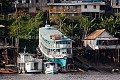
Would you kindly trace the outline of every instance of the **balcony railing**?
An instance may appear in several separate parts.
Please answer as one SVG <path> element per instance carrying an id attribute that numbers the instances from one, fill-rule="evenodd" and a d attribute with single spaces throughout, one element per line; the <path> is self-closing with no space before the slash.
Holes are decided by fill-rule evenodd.
<path id="1" fill-rule="evenodd" d="M 18 3 L 20 4 L 16 4 L 17 9 L 18 7 L 21 8 L 25 8 L 29 7 L 29 4 L 27 3 L 22 4 L 24 3 L 22 3 Z"/>
<path id="2" fill-rule="evenodd" d="M 62 13 L 60 12 L 67 13 L 80 13 L 81 11 L 81 9 L 49 9 L 49 12 L 52 13 Z"/>
<path id="3" fill-rule="evenodd" d="M 100 45 L 99 44 L 98 49 L 120 49 L 120 45 Z"/>
<path id="4" fill-rule="evenodd" d="M 100 13 L 105 13 L 105 10 L 100 10 Z"/>
<path id="5" fill-rule="evenodd" d="M 34 58 L 24 59 L 18 58 L 17 61 L 19 63 L 32 62 L 39 62 L 40 60 L 41 59 Z"/>
<path id="6" fill-rule="evenodd" d="M 19 3 L 15 5 L 17 6 L 15 7 L 19 8 L 23 8 L 34 7 L 41 7 L 43 5 L 39 3 L 34 4 L 32 3 Z"/>
<path id="7" fill-rule="evenodd" d="M 55 47 L 60 48 L 72 48 L 72 45 L 68 44 L 57 44 L 57 46 Z"/>
<path id="8" fill-rule="evenodd" d="M 72 45 L 70 44 L 62 44 L 50 43 L 50 44 L 46 42 L 42 39 L 41 38 L 42 45 L 43 45 L 48 48 L 72 48 Z"/>

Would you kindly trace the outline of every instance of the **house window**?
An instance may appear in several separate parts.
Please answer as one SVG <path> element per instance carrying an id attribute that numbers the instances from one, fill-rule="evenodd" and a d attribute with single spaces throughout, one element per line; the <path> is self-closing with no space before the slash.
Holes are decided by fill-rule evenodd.
<path id="1" fill-rule="evenodd" d="M 38 1 L 40 0 L 36 0 L 36 3 L 40 2 Z"/>
<path id="2" fill-rule="evenodd" d="M 93 8 L 96 9 L 96 5 L 94 5 Z"/>
<path id="3" fill-rule="evenodd" d="M 26 3 L 29 3 L 31 1 L 27 0 L 26 1 Z"/>
<path id="4" fill-rule="evenodd" d="M 22 3 L 22 0 L 18 0 L 19 3 Z"/>
<path id="5" fill-rule="evenodd" d="M 81 4 L 80 6 L 77 8 L 81 8 Z"/>
<path id="6" fill-rule="evenodd" d="M 34 69 L 37 70 L 38 70 L 38 63 L 34 63 Z"/>
<path id="7" fill-rule="evenodd" d="M 116 5 L 119 5 L 119 0 L 116 0 Z"/>
<path id="8" fill-rule="evenodd" d="M 87 5 L 84 5 L 85 10 L 87 7 Z"/>
<path id="9" fill-rule="evenodd" d="M 50 0 L 47 0 L 47 3 L 50 3 Z"/>

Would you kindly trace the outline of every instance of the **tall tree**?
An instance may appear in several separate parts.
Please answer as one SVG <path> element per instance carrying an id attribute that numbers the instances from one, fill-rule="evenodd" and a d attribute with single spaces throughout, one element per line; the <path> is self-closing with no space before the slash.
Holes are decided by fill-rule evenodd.
<path id="1" fill-rule="evenodd" d="M 90 32 L 92 28 L 95 24 L 94 23 L 95 19 L 89 20 L 86 16 L 82 16 L 82 18 L 81 16 L 79 20 L 80 24 L 80 28 L 83 32 L 83 34 L 82 38 L 86 37 Z"/>
<path id="2" fill-rule="evenodd" d="M 120 18 L 119 17 L 115 17 L 111 16 L 107 18 L 104 19 L 102 18 L 101 17 L 100 28 L 103 28 L 110 32 L 111 34 L 116 35 L 118 32 L 120 25 L 119 27 L 120 23 Z"/>
<path id="3" fill-rule="evenodd" d="M 55 16 L 51 18 L 51 22 L 55 22 L 57 25 L 57 26 L 61 32 L 63 25 L 64 27 L 64 23 L 66 19 L 66 18 L 65 14 L 64 14 L 60 13 L 62 14 L 56 15 Z"/>
<path id="4" fill-rule="evenodd" d="M 65 35 L 69 36 L 73 36 L 73 32 L 74 30 L 77 26 L 77 23 L 76 25 L 68 24 L 70 25 L 65 25 L 62 30 Z"/>
<path id="5" fill-rule="evenodd" d="M 14 16 L 10 19 L 11 23 L 9 27 L 10 31 L 10 35 L 15 37 L 19 36 L 20 37 L 18 38 L 29 39 L 29 37 L 34 35 L 38 35 L 38 30 L 40 26 L 43 26 L 44 20 L 43 21 L 44 17 L 44 14 L 41 10 L 40 12 L 35 15 L 37 16 L 30 16 L 29 14 L 17 15 L 18 14 L 12 15 Z"/>

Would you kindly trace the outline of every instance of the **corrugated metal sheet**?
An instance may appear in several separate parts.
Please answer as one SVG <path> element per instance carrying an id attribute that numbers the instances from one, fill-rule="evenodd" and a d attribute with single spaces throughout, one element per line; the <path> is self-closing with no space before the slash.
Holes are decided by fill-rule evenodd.
<path id="1" fill-rule="evenodd" d="M 84 38 L 85 39 L 94 39 L 104 32 L 106 30 L 104 29 L 99 29 L 101 30 L 97 30 L 89 35 L 88 37 Z"/>

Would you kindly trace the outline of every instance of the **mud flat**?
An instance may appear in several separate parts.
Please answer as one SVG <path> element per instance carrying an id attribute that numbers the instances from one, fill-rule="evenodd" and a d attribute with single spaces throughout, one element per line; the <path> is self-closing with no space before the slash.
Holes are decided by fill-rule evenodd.
<path id="1" fill-rule="evenodd" d="M 105 72 L 107 73 L 103 72 L 97 72 L 93 71 L 89 71 L 87 72 L 77 72 L 65 73 L 51 74 L 38 74 L 40 73 L 36 74 L 0 74 L 0 80 L 120 80 L 120 73 L 109 73 Z"/>

